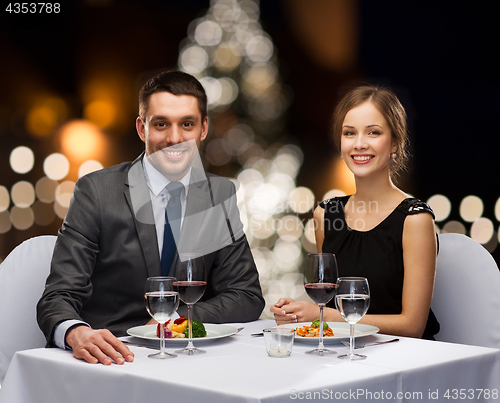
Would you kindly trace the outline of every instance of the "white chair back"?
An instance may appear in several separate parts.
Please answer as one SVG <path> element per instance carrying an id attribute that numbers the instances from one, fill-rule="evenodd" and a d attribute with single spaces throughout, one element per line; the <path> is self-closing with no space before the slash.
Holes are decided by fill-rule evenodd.
<path id="1" fill-rule="evenodd" d="M 448 233 L 439 235 L 439 247 L 434 294 L 431 306 L 441 326 L 440 332 L 435 336 L 436 340 L 489 347 L 500 348 L 500 272 L 491 254 L 481 245 L 465 235 Z"/>
<path id="2" fill-rule="evenodd" d="M 45 282 L 50 270 L 50 264 L 57 236 L 39 236 L 25 241 L 14 249 L 0 265 L 0 384 L 3 380 L 13 355 L 17 351 L 45 346 L 45 337 L 37 325 L 36 314 L 36 305 L 44 290 Z"/>

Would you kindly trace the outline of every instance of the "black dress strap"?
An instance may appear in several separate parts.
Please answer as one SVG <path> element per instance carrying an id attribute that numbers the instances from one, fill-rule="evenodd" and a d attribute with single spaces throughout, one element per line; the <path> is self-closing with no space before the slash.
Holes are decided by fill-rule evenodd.
<path id="1" fill-rule="evenodd" d="M 434 212 L 428 204 L 416 198 L 407 198 L 401 202 L 401 203 L 398 207 L 398 209 L 408 215 L 411 215 L 425 212 L 431 214 L 434 219 L 435 217 Z"/>
<path id="2" fill-rule="evenodd" d="M 333 209 L 337 211 L 339 210 L 339 203 L 341 203 L 341 206 L 345 206 L 346 203 L 350 196 L 338 196 L 340 197 L 335 197 L 328 199 L 325 200 L 319 203 L 319 204 L 323 209 L 328 210 Z M 342 210 L 344 210 L 344 207 L 341 207 Z"/>

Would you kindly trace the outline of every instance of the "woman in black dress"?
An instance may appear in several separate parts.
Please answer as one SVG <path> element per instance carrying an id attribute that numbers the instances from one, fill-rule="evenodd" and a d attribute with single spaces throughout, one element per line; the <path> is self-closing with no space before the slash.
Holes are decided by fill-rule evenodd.
<path id="1" fill-rule="evenodd" d="M 407 155 L 407 144 L 406 111 L 392 91 L 374 86 L 362 86 L 352 90 L 341 100 L 334 113 L 334 139 L 344 161 L 355 176 L 356 191 L 353 195 L 324 200 L 315 210 L 317 248 L 319 252 L 335 253 L 339 269 L 339 276 L 360 276 L 368 278 L 371 294 L 369 311 L 359 322 L 379 327 L 382 333 L 430 339 L 439 331 L 439 325 L 430 308 L 434 283 L 437 249 L 437 244 L 432 211 L 428 205 L 406 194 L 393 184 L 393 176 L 406 166 Z M 278 324 L 311 321 L 319 316 L 318 306 L 308 301 L 295 301 L 289 298 L 281 298 L 271 309 Z M 333 299 L 323 313 L 326 321 L 345 321 L 336 311 Z"/>

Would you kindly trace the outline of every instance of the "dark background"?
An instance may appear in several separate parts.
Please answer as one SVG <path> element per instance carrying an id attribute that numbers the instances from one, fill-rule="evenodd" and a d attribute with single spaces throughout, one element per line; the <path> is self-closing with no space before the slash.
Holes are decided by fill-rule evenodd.
<path id="1" fill-rule="evenodd" d="M 356 10 L 355 18 L 343 22 L 356 36 L 354 62 L 340 67 L 325 63 L 304 36 L 298 11 L 306 2 L 317 14 L 325 0 L 261 0 L 261 24 L 274 42 L 283 82 L 292 90 L 293 99 L 285 121 L 286 132 L 304 151 L 304 163 L 297 180 L 298 186 L 309 186 L 318 196 L 328 190 L 325 180 L 336 152 L 330 139 L 330 117 L 339 94 L 349 86 L 361 82 L 379 83 L 390 86 L 401 99 L 409 114 L 412 160 L 409 170 L 400 181 L 403 189 L 424 200 L 437 193 L 446 195 L 452 202 L 451 219 L 459 219 L 458 206 L 463 197 L 473 194 L 480 197 L 485 203 L 484 216 L 492 220 L 497 231 L 499 223 L 494 215 L 494 205 L 500 194 L 497 162 L 499 145 L 498 124 L 498 25 L 493 2 L 447 1 L 352 1 Z M 1 185 L 9 188 L 22 177 L 10 170 L 8 159 L 11 150 L 18 145 L 28 145 L 42 159 L 54 145 L 51 141 L 32 138 L 22 130 L 19 119 L 30 93 L 35 89 L 44 88 L 72 101 L 70 115 L 80 117 L 82 105 L 78 98 L 80 82 L 93 71 L 112 71 L 128 80 L 127 96 L 122 105 L 124 120 L 122 129 L 108 132 L 113 141 L 107 165 L 135 158 L 144 147 L 135 134 L 136 94 L 141 80 L 151 72 L 176 66 L 180 42 L 185 38 L 189 23 L 195 18 L 203 15 L 210 4 L 209 0 L 150 1 L 82 1 L 64 2 L 61 13 L 48 15 L 14 15 L 4 11 L 9 2 L 2 2 L 0 26 L 0 159 Z M 52 226 L 31 228 L 25 231 L 12 230 L 0 236 L 0 255 L 4 256 L 21 241 L 32 236 L 56 232 L 60 221 Z M 329 15 L 317 15 L 318 23 L 325 33 L 321 41 L 328 41 L 331 30 Z M 33 176 L 41 177 L 41 167 L 35 166 Z M 492 255 L 499 261 L 497 247 Z M 308 21 L 316 21 L 312 13 Z M 332 15 L 332 25 L 337 17 Z"/>

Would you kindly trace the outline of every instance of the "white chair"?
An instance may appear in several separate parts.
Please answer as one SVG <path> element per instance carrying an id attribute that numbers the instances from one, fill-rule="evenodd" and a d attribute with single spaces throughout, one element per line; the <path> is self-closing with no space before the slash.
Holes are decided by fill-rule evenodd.
<path id="1" fill-rule="evenodd" d="M 472 345 L 500 348 L 500 272 L 491 254 L 481 245 L 465 235 L 448 233 L 439 235 L 440 248 L 438 254 L 434 294 L 431 306 L 441 326 L 440 332 L 435 336 L 436 340 Z"/>
<path id="2" fill-rule="evenodd" d="M 16 351 L 41 347 L 45 347 L 45 337 L 37 325 L 36 314 L 36 305 L 44 290 L 45 282 L 50 270 L 50 264 L 57 236 L 39 236 L 25 241 L 14 249 L 0 265 L 0 384 L 3 380 L 12 358 Z"/>

